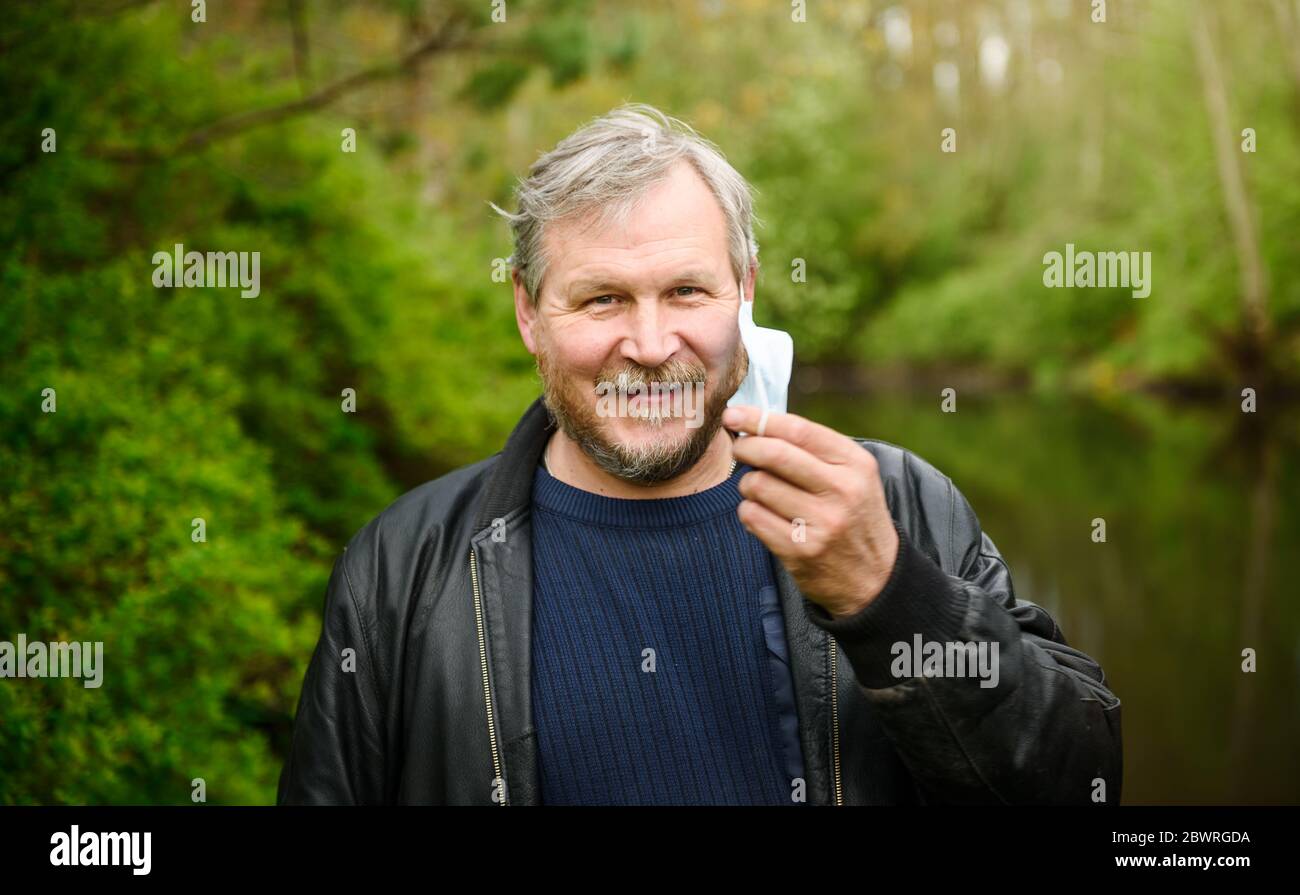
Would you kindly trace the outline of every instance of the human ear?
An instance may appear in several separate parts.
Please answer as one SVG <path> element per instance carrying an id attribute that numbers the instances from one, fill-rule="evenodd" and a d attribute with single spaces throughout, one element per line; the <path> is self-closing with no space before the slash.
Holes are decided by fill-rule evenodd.
<path id="1" fill-rule="evenodd" d="M 517 268 L 512 273 L 513 290 L 517 324 L 522 339 L 528 351 L 535 356 L 538 352 L 535 329 L 538 324 L 539 318 L 538 310 L 528 294 Z"/>

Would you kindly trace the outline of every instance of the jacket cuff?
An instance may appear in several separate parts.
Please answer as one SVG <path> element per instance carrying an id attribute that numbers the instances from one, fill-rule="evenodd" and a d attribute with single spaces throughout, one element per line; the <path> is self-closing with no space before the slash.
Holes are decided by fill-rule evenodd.
<path id="1" fill-rule="evenodd" d="M 890 576 L 882 590 L 871 603 L 853 615 L 835 620 L 825 609 L 805 598 L 805 611 L 811 622 L 831 634 L 839 642 L 861 685 L 870 689 L 880 689 L 896 685 L 906 679 L 893 676 L 890 667 L 894 659 L 893 645 L 902 641 L 911 647 L 917 634 L 925 641 L 947 642 L 957 640 L 963 626 L 969 599 L 965 589 L 951 579 L 928 557 L 917 548 L 895 520 L 899 541 L 898 553 Z"/>

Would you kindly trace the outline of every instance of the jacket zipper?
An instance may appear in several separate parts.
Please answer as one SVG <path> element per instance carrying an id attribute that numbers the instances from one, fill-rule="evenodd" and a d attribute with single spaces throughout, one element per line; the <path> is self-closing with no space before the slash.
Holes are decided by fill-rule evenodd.
<path id="1" fill-rule="evenodd" d="M 490 688 L 481 596 L 478 580 L 476 557 L 472 546 L 469 552 L 470 571 L 473 593 L 476 624 L 480 658 L 480 663 L 488 724 L 488 729 L 494 777 L 494 787 L 499 780 L 502 788 L 501 806 L 507 805 L 507 795 L 504 789 L 504 779 L 501 772 L 500 759 L 498 749 L 495 720 Z"/>
<path id="2" fill-rule="evenodd" d="M 836 806 L 842 806 L 843 802 L 841 776 L 837 687 L 837 652 L 835 639 L 830 638 L 830 647 L 832 706 L 832 748 L 833 770 L 834 796 Z"/>

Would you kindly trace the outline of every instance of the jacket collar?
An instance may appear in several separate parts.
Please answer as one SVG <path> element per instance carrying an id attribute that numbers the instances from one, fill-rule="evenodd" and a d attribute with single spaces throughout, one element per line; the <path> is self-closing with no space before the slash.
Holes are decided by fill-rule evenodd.
<path id="1" fill-rule="evenodd" d="M 526 410 L 491 469 L 476 519 L 471 548 L 477 557 L 492 698 L 490 710 L 508 804 L 541 804 L 536 735 L 531 704 L 531 642 L 533 582 L 530 505 L 535 469 L 555 425 L 540 397 Z M 805 599 L 781 562 L 772 562 L 784 613 L 809 801 L 821 805 L 831 803 L 831 677 L 829 635 L 811 623 L 804 608 Z"/>
<path id="2" fill-rule="evenodd" d="M 485 490 L 485 497 L 482 503 L 474 530 L 479 532 L 492 525 L 494 519 L 504 518 L 512 512 L 530 505 L 532 484 L 535 470 L 547 441 L 556 428 L 540 397 L 529 406 L 511 434 L 492 469 Z"/>

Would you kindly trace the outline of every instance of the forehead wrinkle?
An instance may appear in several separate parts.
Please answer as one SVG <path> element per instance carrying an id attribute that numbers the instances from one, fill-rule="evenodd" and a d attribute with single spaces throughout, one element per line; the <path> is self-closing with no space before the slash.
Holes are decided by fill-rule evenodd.
<path id="1" fill-rule="evenodd" d="M 718 278 L 707 249 L 687 237 L 687 244 L 670 246 L 654 250 L 653 255 L 669 255 L 668 259 L 607 257 L 582 262 L 575 266 L 580 272 L 584 268 L 595 268 L 594 272 L 581 272 L 564 287 L 564 293 L 569 294 L 593 288 L 626 287 L 634 280 L 645 280 L 664 284 L 692 280 L 712 283 Z M 636 251 L 665 239 L 642 244 L 633 250 L 614 245 L 602 245 L 585 246 L 580 250 L 583 255 L 612 249 L 615 254 L 629 251 Z M 643 277 L 636 275 L 636 268 L 642 266 L 653 268 Z M 679 240 L 683 237 L 672 237 L 668 239 Z M 662 268 L 665 272 L 661 274 L 657 268 Z"/>

